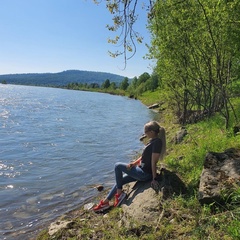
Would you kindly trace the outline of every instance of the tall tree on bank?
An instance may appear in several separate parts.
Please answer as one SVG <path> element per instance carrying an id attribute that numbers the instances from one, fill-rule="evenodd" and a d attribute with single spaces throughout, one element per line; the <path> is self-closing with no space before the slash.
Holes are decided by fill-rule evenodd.
<path id="1" fill-rule="evenodd" d="M 128 80 L 129 80 L 126 76 L 120 84 L 119 88 L 123 90 L 126 90 L 128 88 L 129 84 Z"/>

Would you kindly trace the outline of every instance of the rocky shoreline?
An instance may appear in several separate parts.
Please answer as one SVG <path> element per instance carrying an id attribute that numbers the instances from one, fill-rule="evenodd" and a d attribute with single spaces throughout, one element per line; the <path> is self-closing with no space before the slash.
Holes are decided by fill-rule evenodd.
<path id="1" fill-rule="evenodd" d="M 159 203 L 165 201 L 173 194 L 182 194 L 186 191 L 186 187 L 177 175 L 165 169 L 163 169 L 159 174 L 158 180 L 159 182 L 159 189 L 153 189 L 151 186 L 150 181 L 146 182 L 134 182 L 124 186 L 124 190 L 127 194 L 127 197 L 119 209 L 121 209 L 121 215 L 118 223 L 119 227 L 133 228 L 134 223 L 143 224 L 150 221 L 153 225 L 157 226 L 163 213 Z M 96 218 L 98 219 L 104 217 L 108 219 L 109 211 L 97 214 L 92 211 L 92 206 L 100 200 L 105 194 L 105 191 L 96 198 L 90 199 L 92 200 L 80 207 L 62 216 L 49 224 L 45 230 L 43 238 L 39 234 L 38 239 L 46 239 L 64 239 L 64 237 L 58 238 L 58 235 L 69 231 L 74 233 L 74 235 L 79 236 L 78 232 L 81 228 L 81 222 L 86 221 L 86 216 L 88 216 L 88 221 L 95 224 Z M 116 211 L 112 206 L 110 211 Z M 170 184 L 175 181 L 174 185 Z"/>

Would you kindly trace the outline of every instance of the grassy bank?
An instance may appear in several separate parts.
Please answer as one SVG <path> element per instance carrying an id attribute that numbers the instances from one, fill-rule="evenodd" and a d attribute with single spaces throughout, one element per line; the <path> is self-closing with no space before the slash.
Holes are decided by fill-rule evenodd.
<path id="1" fill-rule="evenodd" d="M 176 122 L 172 114 L 168 110 L 160 111 L 160 122 L 166 129 L 168 142 L 167 145 L 167 155 L 163 163 L 170 169 L 176 171 L 182 178 L 188 187 L 188 194 L 183 196 L 176 196 L 164 202 L 159 200 L 160 206 L 164 213 L 160 223 L 157 226 L 150 223 L 144 225 L 136 223 L 132 228 L 119 227 L 118 223 L 121 217 L 121 208 L 112 210 L 106 215 L 100 215 L 87 211 L 81 208 L 62 218 L 71 221 L 72 226 L 67 230 L 63 230 L 53 237 L 48 236 L 46 229 L 38 236 L 37 240 L 56 239 L 127 239 L 131 240 L 136 239 L 162 239 L 160 240 L 169 239 L 209 239 L 220 240 L 240 239 L 240 189 L 238 187 L 233 195 L 234 203 L 223 206 L 216 206 L 213 211 L 212 206 L 201 206 L 198 201 L 197 195 L 199 178 L 203 167 L 204 157 L 208 151 L 222 152 L 228 148 L 240 148 L 240 135 L 234 136 L 230 127 L 229 131 L 225 129 L 224 119 L 218 114 L 211 118 L 198 123 L 186 126 L 188 133 L 181 144 L 175 144 L 174 139 L 175 133 L 179 130 L 180 126 Z M 158 93 L 145 93 L 140 99 L 144 104 L 149 105 L 159 101 L 161 98 Z M 236 99 L 234 103 L 237 107 L 240 119 L 240 100 Z"/>

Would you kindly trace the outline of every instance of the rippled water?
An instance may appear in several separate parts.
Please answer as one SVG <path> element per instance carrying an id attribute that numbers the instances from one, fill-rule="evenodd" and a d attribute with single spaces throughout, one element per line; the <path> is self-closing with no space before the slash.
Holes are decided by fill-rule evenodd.
<path id="1" fill-rule="evenodd" d="M 48 88 L 10 85 L 0 85 L 0 225 L 0 239 L 28 239 L 29 234 L 42 224 L 80 206 L 98 192 L 90 186 L 100 183 L 109 188 L 114 181 L 113 166 L 116 161 L 130 161 L 142 148 L 142 144 L 139 140 L 143 130 L 143 125 L 148 121 L 154 118 L 154 114 L 138 101 L 124 97 L 98 93 Z"/>

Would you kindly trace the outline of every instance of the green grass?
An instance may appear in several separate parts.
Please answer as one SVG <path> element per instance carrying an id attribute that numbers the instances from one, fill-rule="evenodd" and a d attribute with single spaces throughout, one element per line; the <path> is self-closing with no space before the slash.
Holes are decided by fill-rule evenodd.
<path id="1" fill-rule="evenodd" d="M 150 105 L 156 103 L 157 103 L 162 100 L 160 99 L 165 99 L 163 95 L 164 94 L 158 91 L 153 91 L 155 92 L 146 91 L 148 92 L 144 92 L 139 98 L 145 105 Z"/>

